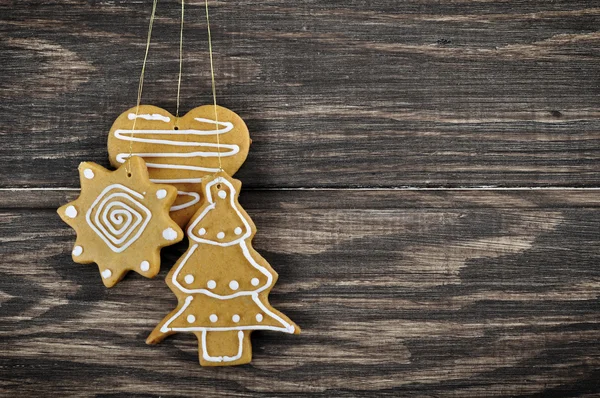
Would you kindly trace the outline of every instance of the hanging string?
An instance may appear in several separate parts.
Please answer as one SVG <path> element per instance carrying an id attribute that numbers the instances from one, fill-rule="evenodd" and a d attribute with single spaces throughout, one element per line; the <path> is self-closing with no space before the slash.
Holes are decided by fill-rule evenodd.
<path id="1" fill-rule="evenodd" d="M 213 60 L 212 43 L 209 13 L 208 0 L 205 0 L 205 5 L 207 26 L 208 38 L 209 51 L 210 63 L 211 79 L 213 102 L 214 108 L 215 126 L 217 141 L 217 148 L 219 167 L 219 171 L 223 171 L 221 157 L 220 138 L 220 134 L 218 133 L 219 127 L 217 108 L 216 90 L 214 68 Z"/>
<path id="2" fill-rule="evenodd" d="M 131 133 L 131 138 L 129 148 L 129 160 L 133 155 L 133 137 L 136 124 L 139 113 L 139 109 L 141 102 L 145 72 L 151 40 L 153 25 L 155 17 L 158 0 L 153 0 L 153 5 L 149 25 L 145 53 L 139 81 L 135 116 Z M 211 79 L 215 124 L 215 130 L 219 130 L 218 112 L 216 94 L 216 88 L 213 57 L 208 0 L 205 0 L 205 5 L 210 64 Z M 177 103 L 176 116 L 179 117 L 180 95 L 182 74 L 183 52 L 183 32 L 184 24 L 185 0 L 182 0 L 180 32 L 179 61 L 179 69 L 177 95 Z M 216 133 L 217 143 L 217 148 L 219 167 L 219 171 L 223 170 L 222 165 L 220 141 L 220 135 Z M 126 163 L 126 169 L 130 174 L 129 162 Z"/>
<path id="3" fill-rule="evenodd" d="M 153 25 L 155 18 L 155 14 L 158 0 L 154 0 L 149 24 L 146 46 L 144 58 L 139 81 L 135 117 L 133 122 L 133 126 L 131 132 L 131 137 L 129 148 L 129 153 L 128 160 L 133 156 L 133 137 L 137 119 L 139 114 L 139 109 L 141 101 L 146 66 L 151 40 Z M 127 160 L 126 167 L 127 173 L 130 174 L 131 172 L 130 166 Z"/>
<path id="4" fill-rule="evenodd" d="M 185 0 L 181 0 L 181 17 L 180 32 L 179 55 L 179 72 L 178 79 L 177 94 L 176 117 L 179 117 L 180 97 L 181 84 L 182 74 L 183 52 L 183 38 L 184 22 L 184 18 Z"/>

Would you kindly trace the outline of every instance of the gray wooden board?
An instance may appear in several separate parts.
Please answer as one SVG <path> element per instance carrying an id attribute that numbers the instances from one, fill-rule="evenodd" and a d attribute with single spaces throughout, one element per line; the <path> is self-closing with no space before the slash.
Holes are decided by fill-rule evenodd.
<path id="1" fill-rule="evenodd" d="M 217 2 L 211 7 L 219 103 L 238 112 L 247 122 L 254 142 L 248 160 L 239 175 L 249 187 L 548 186 L 596 186 L 600 181 L 600 96 L 600 9 L 596 1 L 401 1 L 289 1 Z M 115 118 L 135 103 L 151 1 L 5 1 L 0 2 L 0 46 L 2 77 L 0 84 L 0 157 L 0 186 L 76 187 L 73 171 L 82 159 L 107 164 L 106 135 Z M 178 63 L 179 5 L 174 1 L 162 0 L 159 4 L 142 100 L 175 111 Z M 211 102 L 206 33 L 202 1 L 188 4 L 182 98 L 182 111 Z"/>
<path id="2" fill-rule="evenodd" d="M 111 290 L 103 288 L 96 266 L 74 264 L 69 256 L 74 234 L 51 209 L 4 209 L 0 214 L 2 237 L 0 348 L 0 388 L 8 392 L 34 396 L 42 390 L 58 394 L 105 395 L 115 393 L 169 396 L 203 395 L 252 396 L 260 395 L 373 396 L 499 397 L 504 396 L 582 396 L 600 393 L 599 266 L 600 218 L 598 193 L 589 190 L 484 192 L 464 191 L 422 192 L 406 191 L 364 192 L 360 190 L 282 191 L 243 192 L 241 202 L 260 229 L 253 243 L 281 275 L 271 297 L 272 304 L 286 313 L 304 329 L 300 336 L 255 332 L 253 364 L 229 369 L 202 369 L 197 362 L 197 343 L 192 335 L 178 334 L 151 348 L 143 340 L 161 318 L 176 305 L 176 298 L 162 281 L 170 267 L 185 249 L 186 243 L 164 250 L 161 276 L 151 281 L 132 274 Z"/>
<path id="3" fill-rule="evenodd" d="M 180 333 L 153 347 L 144 344 L 145 337 L 177 301 L 162 280 L 187 244 L 164 249 L 162 273 L 151 281 L 133 273 L 113 289 L 104 289 L 95 265 L 77 265 L 69 258 L 75 235 L 57 216 L 54 209 L 78 196 L 77 164 L 87 159 L 107 166 L 106 134 L 116 116 L 134 105 L 151 1 L 31 0 L 0 2 L 0 396 L 244 396 L 595 397 L 600 395 L 600 95 L 600 8 L 596 1 L 482 1 L 478 0 L 344 1 L 248 1 L 211 3 L 219 103 L 239 113 L 249 125 L 253 141 L 248 160 L 236 176 L 244 182 L 240 201 L 259 228 L 254 243 L 281 276 L 270 297 L 273 305 L 287 314 L 304 329 L 300 336 L 263 332 L 253 333 L 254 361 L 248 366 L 214 369 L 199 367 L 195 337 Z M 160 0 L 144 90 L 144 101 L 175 112 L 179 2 Z M 187 9 L 182 111 L 212 101 L 202 0 L 189 0 Z"/>

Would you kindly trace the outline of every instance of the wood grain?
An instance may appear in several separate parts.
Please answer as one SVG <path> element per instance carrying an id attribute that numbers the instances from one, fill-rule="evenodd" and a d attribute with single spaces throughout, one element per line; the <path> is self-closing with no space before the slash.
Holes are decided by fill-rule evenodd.
<path id="1" fill-rule="evenodd" d="M 497 397 L 600 397 L 600 6 L 592 0 L 555 1 L 537 0 L 282 1 L 210 2 L 219 103 L 236 111 L 248 123 L 253 141 L 248 160 L 236 176 L 244 182 L 240 202 L 258 226 L 255 246 L 281 275 L 270 300 L 303 328 L 300 336 L 263 332 L 253 334 L 254 360 L 249 366 L 206 370 L 197 364 L 197 343 L 191 335 L 178 335 L 153 348 L 144 344 L 145 337 L 177 301 L 162 279 L 185 249 L 185 243 L 163 250 L 163 271 L 154 281 L 131 274 L 114 289 L 104 289 L 95 265 L 77 265 L 69 258 L 75 235 L 57 216 L 54 209 L 78 196 L 77 164 L 91 160 L 108 167 L 105 138 L 115 118 L 135 102 L 151 0 L 113 1 L 79 0 L 0 0 L 0 345 L 0 396 L 133 396 Z M 144 101 L 175 112 L 179 1 L 160 0 L 144 90 Z M 188 0 L 181 111 L 212 101 L 202 0 Z"/>
<path id="2" fill-rule="evenodd" d="M 1 389 L 22 395 L 34 395 L 41 389 L 59 394 L 151 394 L 163 396 L 207 395 L 248 396 L 268 395 L 361 396 L 428 396 L 493 397 L 512 396 L 600 394 L 599 257 L 597 248 L 600 243 L 598 195 L 585 191 L 488 193 L 478 196 L 463 192 L 385 192 L 389 206 L 370 206 L 375 201 L 361 192 L 320 191 L 317 198 L 314 192 L 268 191 L 242 194 L 242 204 L 260 228 L 254 243 L 281 275 L 270 301 L 302 326 L 304 333 L 298 336 L 256 332 L 254 339 L 255 354 L 253 364 L 233 369 L 201 369 L 197 363 L 196 342 L 188 335 L 176 336 L 155 347 L 146 346 L 143 340 L 176 300 L 162 280 L 186 245 L 166 250 L 162 276 L 151 281 L 132 274 L 113 290 L 102 287 L 96 267 L 74 264 L 69 257 L 74 233 L 59 220 L 53 209 L 7 209 L 0 214 L 3 241 L 0 286 L 2 292 Z"/>
<path id="3" fill-rule="evenodd" d="M 281 1 L 216 2 L 211 5 L 219 104 L 235 110 L 247 121 L 254 142 L 248 160 L 239 174 L 248 187 L 364 187 L 597 186 L 600 182 L 600 103 L 599 99 L 600 53 L 600 7 L 593 1 L 434 1 L 425 0 L 364 2 L 308 1 L 292 3 Z M 0 157 L 12 167 L 0 168 L 0 187 L 77 187 L 73 171 L 82 158 L 107 165 L 106 135 L 115 118 L 135 103 L 151 0 L 105 2 L 89 1 L 4 1 L 0 3 L 2 69 L 0 123 Z M 179 10 L 176 1 L 160 0 L 142 101 L 175 111 Z M 196 0 L 187 7 L 182 111 L 211 101 L 204 13 Z"/>

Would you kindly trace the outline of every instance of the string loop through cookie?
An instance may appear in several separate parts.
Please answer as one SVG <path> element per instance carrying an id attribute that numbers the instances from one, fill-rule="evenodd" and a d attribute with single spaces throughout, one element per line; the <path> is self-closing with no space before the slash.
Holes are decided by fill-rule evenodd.
<path id="1" fill-rule="evenodd" d="M 130 135 L 130 140 L 128 160 L 133 156 L 133 152 L 134 132 L 139 114 L 139 108 L 141 104 L 141 99 L 143 91 L 144 78 L 151 40 L 153 25 L 155 18 L 158 0 L 153 0 L 153 5 L 149 25 L 145 52 L 139 81 L 135 115 Z M 212 45 L 212 41 L 208 0 L 205 0 L 205 6 L 210 65 L 212 95 L 213 99 L 215 129 L 218 130 L 219 126 L 214 65 Z M 183 58 L 183 36 L 184 28 L 185 0 L 181 0 L 181 15 L 180 30 L 179 53 L 179 68 L 177 88 L 176 117 L 179 117 L 181 87 Z M 222 162 L 220 138 L 218 134 L 216 136 L 219 171 L 223 171 Z M 126 168 L 129 174 L 131 169 L 127 163 Z"/>
<path id="2" fill-rule="evenodd" d="M 176 117 L 179 118 L 180 98 L 181 85 L 182 75 L 183 53 L 183 40 L 184 20 L 185 4 L 185 0 L 181 0 L 181 15 L 180 32 L 179 55 L 179 69 L 177 91 Z"/>

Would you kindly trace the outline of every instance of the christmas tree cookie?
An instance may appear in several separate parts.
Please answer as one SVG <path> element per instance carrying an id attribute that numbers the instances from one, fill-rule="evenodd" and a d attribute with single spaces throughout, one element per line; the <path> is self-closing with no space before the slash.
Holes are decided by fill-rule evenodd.
<path id="1" fill-rule="evenodd" d="M 238 196 L 241 186 L 239 181 L 231 178 L 224 171 L 203 180 L 202 191 L 204 198 L 202 205 L 192 218 L 187 228 L 190 246 L 167 276 L 167 283 L 178 299 L 178 306 L 162 320 L 147 339 L 147 344 L 156 344 L 167 336 L 177 332 L 193 332 L 198 337 L 200 364 L 204 366 L 223 366 L 249 363 L 252 357 L 250 335 L 253 330 L 270 330 L 296 334 L 301 331 L 292 321 L 269 304 L 268 295 L 278 276 L 268 263 L 252 248 L 251 241 L 256 231 L 254 224 L 238 202 Z"/>
<path id="2" fill-rule="evenodd" d="M 59 208 L 58 215 L 77 232 L 77 237 L 72 253 L 73 260 L 79 264 L 97 263 L 103 282 L 107 287 L 113 287 L 131 270 L 151 279 L 160 271 L 160 249 L 183 240 L 183 232 L 169 216 L 169 210 L 177 196 L 177 189 L 168 185 L 161 185 L 150 182 L 147 169 L 142 158 L 133 157 L 116 171 L 110 171 L 94 163 L 82 162 L 79 167 L 81 186 L 81 193 L 78 199 Z"/>

